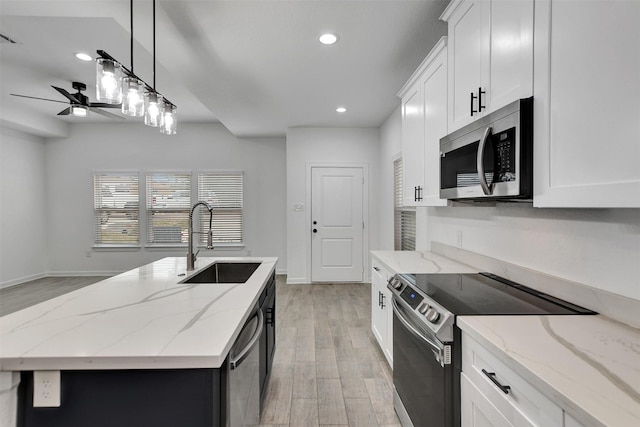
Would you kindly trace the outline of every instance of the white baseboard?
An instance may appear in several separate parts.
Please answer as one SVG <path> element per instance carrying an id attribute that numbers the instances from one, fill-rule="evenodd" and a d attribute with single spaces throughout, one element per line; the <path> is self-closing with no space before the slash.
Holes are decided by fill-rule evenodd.
<path id="1" fill-rule="evenodd" d="M 77 277 L 84 276 L 88 277 L 99 276 L 114 276 L 123 273 L 123 271 L 55 271 L 53 272 L 48 272 L 45 276 L 52 277 Z"/>
<path id="2" fill-rule="evenodd" d="M 15 279 L 0 283 L 0 289 L 2 289 L 21 284 L 22 283 L 30 281 L 39 279 L 44 277 L 48 277 L 46 273 L 37 273 L 39 274 L 35 274 Z"/>

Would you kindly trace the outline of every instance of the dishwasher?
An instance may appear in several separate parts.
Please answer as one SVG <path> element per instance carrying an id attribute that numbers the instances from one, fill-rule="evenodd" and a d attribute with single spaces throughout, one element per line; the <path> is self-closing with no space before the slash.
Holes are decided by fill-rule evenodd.
<path id="1" fill-rule="evenodd" d="M 242 426 L 259 426 L 260 408 L 260 348 L 259 343 L 264 327 L 264 319 L 261 308 L 256 305 L 251 315 L 243 327 L 229 354 L 228 376 L 229 392 L 227 426 L 233 427 Z"/>

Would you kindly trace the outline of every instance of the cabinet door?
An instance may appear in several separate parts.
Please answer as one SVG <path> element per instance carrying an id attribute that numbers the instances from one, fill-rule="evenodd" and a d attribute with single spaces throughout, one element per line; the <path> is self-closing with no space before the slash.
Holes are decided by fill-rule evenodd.
<path id="1" fill-rule="evenodd" d="M 403 206 L 416 206 L 420 204 L 417 198 L 417 187 L 424 188 L 424 123 L 422 106 L 423 102 L 422 90 L 419 79 L 411 86 L 402 99 L 402 144 L 403 180 Z"/>
<path id="2" fill-rule="evenodd" d="M 471 93 L 478 94 L 478 89 L 481 85 L 481 74 L 483 50 L 482 3 L 478 0 L 465 0 L 456 7 L 451 16 L 446 17 L 448 24 L 448 62 L 449 84 L 448 128 L 450 133 L 478 118 L 476 114 L 471 115 Z M 476 110 L 478 105 L 476 100 L 474 104 Z"/>
<path id="3" fill-rule="evenodd" d="M 461 423 L 462 427 L 511 427 L 513 426 L 479 389 L 475 386 L 463 372 L 461 375 Z M 536 426 L 524 417 L 519 420 L 518 427 L 534 427 Z"/>
<path id="4" fill-rule="evenodd" d="M 422 82 L 424 121 L 424 188 L 422 206 L 445 206 L 448 202 L 439 198 L 440 186 L 440 138 L 447 136 L 447 49 L 444 43 L 427 69 Z"/>
<path id="5" fill-rule="evenodd" d="M 374 262 L 373 265 L 371 289 L 371 312 L 372 332 L 383 352 L 387 342 L 387 321 L 385 315 L 386 314 L 382 307 L 383 290 L 386 286 L 386 279 L 384 279 L 384 270 Z"/>
<path id="6" fill-rule="evenodd" d="M 535 6 L 534 131 L 534 207 L 640 207 L 640 77 L 640 1 L 618 1 L 568 2 L 564 1 L 536 0 Z"/>
<path id="7" fill-rule="evenodd" d="M 485 91 L 482 100 L 486 108 L 481 114 L 490 113 L 516 100 L 533 96 L 533 28 L 534 6 L 533 0 L 493 0 L 482 3 L 483 22 L 488 26 L 488 38 L 486 34 L 482 43 L 490 43 L 483 47 L 482 86 Z"/>

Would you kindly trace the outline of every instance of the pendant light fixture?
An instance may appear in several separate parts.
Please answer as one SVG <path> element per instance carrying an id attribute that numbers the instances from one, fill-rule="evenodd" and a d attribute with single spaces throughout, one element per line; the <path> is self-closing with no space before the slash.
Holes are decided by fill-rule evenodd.
<path id="1" fill-rule="evenodd" d="M 131 75 L 122 78 L 122 101 L 121 112 L 126 115 L 136 117 L 142 117 L 144 113 L 144 106 L 143 97 L 144 87 L 141 81 L 134 75 L 134 59 L 133 50 L 134 44 L 133 21 L 133 0 L 130 0 L 130 55 Z"/>
<path id="2" fill-rule="evenodd" d="M 122 102 L 121 78 L 122 78 L 122 66 L 116 61 L 105 58 L 98 58 L 96 61 L 97 66 L 96 71 L 96 96 L 98 101 L 110 104 L 118 104 Z"/>
<path id="3" fill-rule="evenodd" d="M 176 111 L 178 107 L 155 90 L 156 76 L 156 33 L 155 29 L 156 13 L 156 1 L 153 0 L 153 86 L 151 86 L 134 74 L 133 67 L 133 0 L 130 0 L 130 16 L 131 38 L 130 52 L 131 56 L 131 71 L 103 50 L 98 50 L 96 83 L 97 95 L 98 100 L 114 104 L 122 103 L 121 110 L 123 114 L 136 117 L 142 117 L 145 124 L 152 127 L 160 127 L 160 133 L 171 135 L 176 133 L 177 124 Z"/>
<path id="4" fill-rule="evenodd" d="M 177 125 L 176 112 L 177 108 L 175 105 L 165 102 L 163 112 L 163 122 L 160 129 L 161 133 L 169 135 L 176 134 L 177 129 Z"/>
<path id="5" fill-rule="evenodd" d="M 155 88 L 156 86 L 156 46 L 155 15 L 155 0 L 153 0 L 153 86 L 152 90 L 147 89 L 144 96 L 144 105 L 145 109 L 144 118 L 144 124 L 153 127 L 157 127 L 162 126 L 164 117 L 163 113 L 164 105 L 162 96 L 156 92 Z"/>

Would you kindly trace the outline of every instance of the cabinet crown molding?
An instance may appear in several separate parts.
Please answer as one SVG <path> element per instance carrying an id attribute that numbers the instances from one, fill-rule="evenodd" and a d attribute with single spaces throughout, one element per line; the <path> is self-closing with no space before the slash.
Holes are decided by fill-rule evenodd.
<path id="1" fill-rule="evenodd" d="M 442 13 L 439 19 L 445 22 L 449 22 L 448 21 L 451 16 L 455 11 L 465 0 L 452 0 L 445 9 Z"/>
<path id="2" fill-rule="evenodd" d="M 443 49 L 447 46 L 447 36 L 442 36 L 439 40 L 434 46 L 422 62 L 413 73 L 407 81 L 402 87 L 397 94 L 398 97 L 402 98 L 406 93 L 408 89 L 412 87 L 415 82 L 420 78 L 424 71 L 436 58 L 439 53 Z"/>

